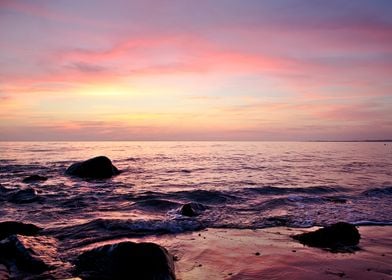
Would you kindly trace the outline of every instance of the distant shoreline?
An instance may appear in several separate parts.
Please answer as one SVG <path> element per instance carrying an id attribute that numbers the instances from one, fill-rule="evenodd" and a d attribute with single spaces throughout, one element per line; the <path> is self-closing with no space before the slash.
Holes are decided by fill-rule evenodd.
<path id="1" fill-rule="evenodd" d="M 382 142 L 380 143 L 385 142 L 392 142 L 392 140 L 312 140 L 308 141 L 302 141 L 305 142 L 375 142 L 377 143 Z"/>
<path id="2" fill-rule="evenodd" d="M 341 143 L 339 142 L 346 143 L 388 143 L 392 142 L 392 139 L 388 139 L 384 140 L 0 140 L 0 143 L 13 142 L 281 142 L 314 143 Z"/>

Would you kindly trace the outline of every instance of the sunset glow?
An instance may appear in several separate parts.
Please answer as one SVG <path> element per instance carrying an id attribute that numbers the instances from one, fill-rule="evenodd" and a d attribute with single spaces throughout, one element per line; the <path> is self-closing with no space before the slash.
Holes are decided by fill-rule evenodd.
<path id="1" fill-rule="evenodd" d="M 392 138 L 392 4 L 390 0 L 355 1 L 315 1 L 293 0 L 268 1 L 28 1 L 0 0 L 0 140 L 355 140 Z"/>

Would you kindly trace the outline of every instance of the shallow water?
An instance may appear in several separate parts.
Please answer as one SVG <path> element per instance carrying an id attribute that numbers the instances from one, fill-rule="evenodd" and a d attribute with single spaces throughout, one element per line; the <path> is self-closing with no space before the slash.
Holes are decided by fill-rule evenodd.
<path id="1" fill-rule="evenodd" d="M 13 220 L 28 222 L 44 227 L 47 232 L 62 240 L 69 240 L 73 247 L 111 238 L 198 230 L 205 227 L 242 228 L 261 228 L 275 226 L 305 227 L 343 221 L 361 224 L 392 224 L 392 143 L 322 143 L 300 142 L 13 142 L 1 142 L 0 147 L 0 221 Z M 63 171 L 73 162 L 87 159 L 99 155 L 107 155 L 123 173 L 108 180 L 83 180 L 66 176 Z M 207 208 L 200 215 L 192 218 L 181 216 L 179 212 L 181 205 L 188 202 L 199 202 Z M 38 198 L 24 203 L 18 203 L 9 199 L 10 195 L 29 186 L 37 191 Z M 23 178 L 33 173 L 48 177 L 48 181 L 29 184 L 22 183 Z"/>

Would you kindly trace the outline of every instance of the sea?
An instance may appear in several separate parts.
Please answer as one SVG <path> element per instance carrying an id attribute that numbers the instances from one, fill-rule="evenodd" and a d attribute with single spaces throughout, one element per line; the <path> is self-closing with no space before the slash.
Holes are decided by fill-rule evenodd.
<path id="1" fill-rule="evenodd" d="M 392 142 L 175 142 L 0 142 L 0 221 L 17 221 L 34 224 L 43 228 L 48 235 L 53 236 L 72 247 L 82 246 L 116 238 L 165 234 L 176 234 L 210 228 L 255 229 L 280 226 L 299 227 L 323 226 L 341 221 L 349 222 L 358 225 L 392 225 Z M 91 180 L 80 179 L 66 175 L 65 170 L 73 163 L 102 155 L 109 157 L 121 173 L 109 179 Z M 199 209 L 197 216 L 189 217 L 181 214 L 181 206 L 193 202 Z M 46 181 L 23 183 L 23 179 L 30 175 L 39 175 L 47 177 Z"/>

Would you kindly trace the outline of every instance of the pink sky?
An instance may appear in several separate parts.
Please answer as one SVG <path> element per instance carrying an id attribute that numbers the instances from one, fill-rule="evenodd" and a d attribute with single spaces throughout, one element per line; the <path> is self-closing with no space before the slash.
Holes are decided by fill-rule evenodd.
<path id="1" fill-rule="evenodd" d="M 45 1 L 0 1 L 0 140 L 341 140 L 392 139 L 392 3 L 388 0 L 361 1 L 357 0 L 307 1 L 303 0 L 255 1 Z"/>

